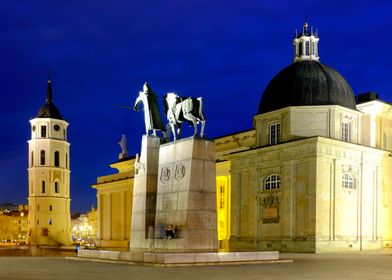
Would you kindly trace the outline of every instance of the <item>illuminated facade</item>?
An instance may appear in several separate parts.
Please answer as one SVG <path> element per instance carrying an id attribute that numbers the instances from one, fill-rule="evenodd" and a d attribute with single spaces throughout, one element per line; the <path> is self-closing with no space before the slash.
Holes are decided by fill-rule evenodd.
<path id="1" fill-rule="evenodd" d="M 390 173 L 392 166 L 391 148 L 392 130 L 392 106 L 379 100 L 375 93 L 358 94 L 356 102 L 350 86 L 337 71 L 319 62 L 318 51 L 318 37 L 304 25 L 303 32 L 294 38 L 295 61 L 276 75 L 268 85 L 261 99 L 258 113 L 254 118 L 253 142 L 241 143 L 239 134 L 216 139 L 217 147 L 222 146 L 222 154 L 227 163 L 219 162 L 216 167 L 222 166 L 220 172 L 230 174 L 231 179 L 230 214 L 226 221 L 231 224 L 227 250 L 276 250 L 294 252 L 315 252 L 354 251 L 376 249 L 392 246 L 392 179 Z"/>
<path id="2" fill-rule="evenodd" d="M 106 248 L 128 248 L 128 244 L 130 239 L 130 231 L 132 208 L 132 198 L 134 175 L 134 158 L 124 158 L 115 163 L 109 165 L 118 171 L 118 173 L 99 177 L 97 179 L 97 183 L 91 186 L 97 190 L 98 218 L 98 229 L 99 241 L 97 245 Z"/>
<path id="3" fill-rule="evenodd" d="M 67 245 L 72 244 L 70 218 L 70 157 L 69 148 L 70 144 L 67 141 L 67 131 L 68 123 L 64 120 L 59 111 L 53 102 L 52 91 L 52 82 L 48 80 L 46 100 L 45 104 L 41 107 L 36 118 L 30 120 L 31 128 L 31 140 L 28 141 L 29 147 L 28 157 L 29 157 L 28 177 L 29 183 L 29 192 L 28 202 L 29 206 L 27 243 L 30 245 Z"/>
<path id="4" fill-rule="evenodd" d="M 349 84 L 336 70 L 320 62 L 318 50 L 319 35 L 305 23 L 302 32 L 294 37 L 294 63 L 285 68 L 273 78 L 262 95 L 257 115 L 253 119 L 254 129 L 228 135 L 215 139 L 216 161 L 216 177 L 217 235 L 220 251 L 275 250 L 290 252 L 312 252 L 357 251 L 392 247 L 392 112 L 392 105 L 379 100 L 376 93 L 359 94 L 356 99 Z M 117 174 L 97 178 L 98 206 L 100 213 L 100 233 L 105 233 L 108 239 L 115 239 L 111 234 L 123 229 L 124 222 L 118 222 L 131 212 L 127 200 L 119 199 L 118 189 L 125 188 L 133 190 L 133 160 L 129 160 L 127 174 Z"/>
<path id="5" fill-rule="evenodd" d="M 27 221 L 28 209 L 27 205 L 19 205 L 18 210 L 14 210 L 10 211 L 6 209 L 0 210 L 0 245 L 15 244 L 24 244 L 26 240 L 27 232 Z"/>

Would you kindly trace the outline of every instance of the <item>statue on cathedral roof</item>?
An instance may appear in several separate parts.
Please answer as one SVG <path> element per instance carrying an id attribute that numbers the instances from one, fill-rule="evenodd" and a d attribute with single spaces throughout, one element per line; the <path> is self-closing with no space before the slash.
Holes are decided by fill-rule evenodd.
<path id="1" fill-rule="evenodd" d="M 119 158 L 120 160 L 125 158 L 129 156 L 127 149 L 127 139 L 125 135 L 126 134 L 122 134 L 122 137 L 119 143 L 120 146 L 122 150 L 120 154 L 119 153 Z"/>

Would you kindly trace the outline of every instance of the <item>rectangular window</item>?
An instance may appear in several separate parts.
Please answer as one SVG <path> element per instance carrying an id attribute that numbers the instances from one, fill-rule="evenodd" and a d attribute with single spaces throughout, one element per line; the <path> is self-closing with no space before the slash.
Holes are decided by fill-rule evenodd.
<path id="1" fill-rule="evenodd" d="M 40 153 L 40 165 L 45 165 L 45 150 L 41 150 Z"/>
<path id="2" fill-rule="evenodd" d="M 310 45 L 309 41 L 306 41 L 306 55 L 310 55 Z"/>
<path id="3" fill-rule="evenodd" d="M 41 126 L 41 138 L 46 138 L 47 133 L 47 129 L 46 126 Z"/>
<path id="4" fill-rule="evenodd" d="M 220 199 L 220 209 L 224 209 L 224 199 L 222 196 Z"/>
<path id="5" fill-rule="evenodd" d="M 60 156 L 58 151 L 55 151 L 54 156 L 54 163 L 55 167 L 59 167 L 60 165 Z"/>
<path id="6" fill-rule="evenodd" d="M 351 123 L 349 122 L 342 122 L 342 141 L 349 142 L 351 142 Z"/>
<path id="7" fill-rule="evenodd" d="M 55 193 L 59 193 L 59 186 L 57 180 L 55 183 Z"/>
<path id="8" fill-rule="evenodd" d="M 269 129 L 269 144 L 276 144 L 280 142 L 280 123 L 276 123 L 274 124 L 270 124 Z"/>
<path id="9" fill-rule="evenodd" d="M 45 181 L 42 181 L 42 186 L 41 184 L 42 189 L 41 187 L 41 193 L 45 193 L 46 189 L 45 191 Z"/>

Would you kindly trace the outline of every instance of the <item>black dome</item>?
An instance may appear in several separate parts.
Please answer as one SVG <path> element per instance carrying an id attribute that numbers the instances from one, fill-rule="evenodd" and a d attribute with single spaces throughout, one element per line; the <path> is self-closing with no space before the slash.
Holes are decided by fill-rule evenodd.
<path id="1" fill-rule="evenodd" d="M 352 109 L 356 109 L 355 97 L 350 86 L 344 78 L 335 70 L 328 66 L 315 61 L 300 61 L 292 64 L 280 71 L 270 82 L 264 92 L 259 105 L 258 114 L 264 113 L 291 106 L 320 105 L 338 105 Z"/>
<path id="2" fill-rule="evenodd" d="M 47 89 L 46 101 L 45 103 L 40 109 L 37 115 L 38 118 L 51 118 L 63 120 L 63 117 L 62 117 L 60 112 L 53 102 L 52 91 L 52 84 L 50 79 L 48 80 Z"/>

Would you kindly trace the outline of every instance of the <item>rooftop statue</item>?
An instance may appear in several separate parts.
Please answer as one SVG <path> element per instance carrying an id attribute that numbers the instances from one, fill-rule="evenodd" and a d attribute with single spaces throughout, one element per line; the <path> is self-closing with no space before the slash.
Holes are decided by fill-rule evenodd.
<path id="1" fill-rule="evenodd" d="M 168 93 L 164 99 L 165 110 L 169 125 L 173 134 L 174 140 L 180 139 L 181 131 L 181 124 L 185 121 L 194 126 L 194 136 L 196 136 L 198 132 L 197 125 L 200 121 L 201 125 L 200 137 L 204 138 L 205 118 L 203 112 L 203 104 L 202 97 L 195 98 L 191 97 L 180 97 L 174 93 Z"/>
<path id="2" fill-rule="evenodd" d="M 122 133 L 122 137 L 119 143 L 120 146 L 122 150 L 120 154 L 119 155 L 119 159 L 122 159 L 128 157 L 127 144 L 127 139 L 125 135 L 123 134 Z"/>
<path id="3" fill-rule="evenodd" d="M 145 122 L 146 135 L 148 136 L 150 131 L 152 130 L 152 135 L 156 137 L 156 131 L 165 131 L 165 129 L 160 115 L 159 108 L 156 95 L 146 82 L 143 87 L 143 91 L 139 91 L 139 95 L 137 98 L 133 109 L 137 111 L 139 110 L 139 104 L 143 102 L 143 108 L 144 112 Z"/>

